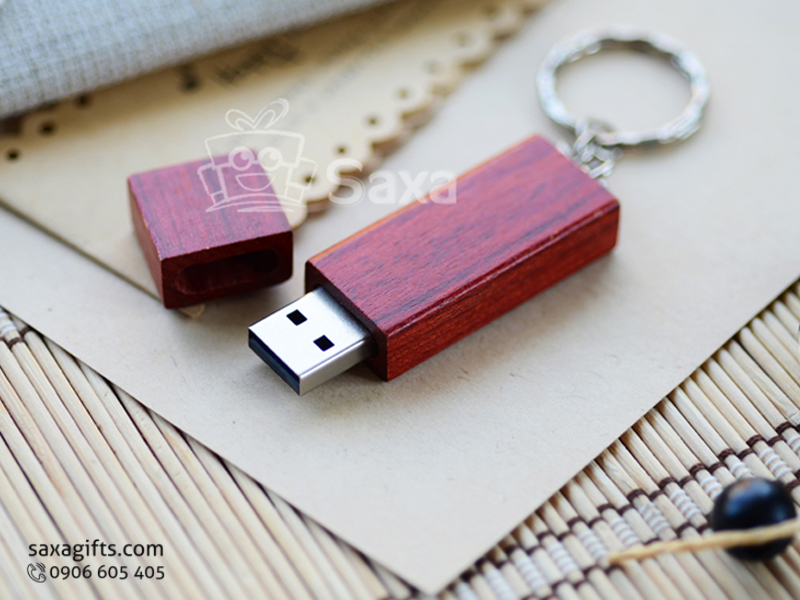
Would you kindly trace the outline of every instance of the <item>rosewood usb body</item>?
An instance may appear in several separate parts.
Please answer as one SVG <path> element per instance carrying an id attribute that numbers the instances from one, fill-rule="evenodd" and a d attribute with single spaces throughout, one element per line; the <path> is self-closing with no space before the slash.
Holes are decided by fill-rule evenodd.
<path id="1" fill-rule="evenodd" d="M 321 288 L 369 334 L 369 357 L 364 360 L 382 379 L 391 380 L 610 251 L 617 241 L 619 203 L 609 192 L 541 137 L 533 137 L 461 176 L 447 195 L 451 203 L 441 203 L 436 192 L 422 201 L 411 204 L 310 259 L 306 266 L 306 290 L 311 293 Z M 255 330 L 257 344 L 270 345 L 256 325 L 251 330 L 251 346 Z M 293 308 L 302 313 L 301 299 L 280 312 Z M 268 348 L 281 361 L 281 351 Z M 283 337 L 268 333 L 266 337 Z"/>

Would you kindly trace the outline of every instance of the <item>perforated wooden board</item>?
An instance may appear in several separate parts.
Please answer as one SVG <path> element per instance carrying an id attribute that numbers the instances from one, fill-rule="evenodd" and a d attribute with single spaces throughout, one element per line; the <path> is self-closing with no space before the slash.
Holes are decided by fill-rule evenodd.
<path id="1" fill-rule="evenodd" d="M 151 294 L 157 293 L 134 237 L 128 211 L 126 178 L 134 173 L 226 153 L 238 146 L 273 146 L 285 155 L 285 165 L 271 173 L 274 187 L 288 192 L 281 199 L 292 226 L 300 226 L 310 209 L 323 209 L 325 200 L 339 187 L 341 172 L 368 170 L 378 164 L 381 154 L 399 142 L 435 108 L 437 98 L 458 84 L 467 66 L 487 58 L 498 39 L 518 29 L 527 13 L 543 0 L 507 0 L 488 4 L 483 0 L 406 0 L 293 34 L 276 37 L 64 103 L 25 118 L 20 136 L 0 138 L 0 202 Z"/>
<path id="2" fill-rule="evenodd" d="M 553 4 L 532 21 L 525 36 L 516 36 L 489 67 L 478 72 L 432 125 L 392 159 L 394 167 L 414 170 L 442 166 L 460 172 L 529 132 L 542 131 L 557 139 L 536 106 L 532 77 L 522 77 L 555 40 L 582 27 L 618 18 L 658 27 L 695 48 L 713 75 L 715 102 L 701 134 L 672 151 L 627 156 L 609 184 L 624 201 L 623 250 L 636 250 L 617 259 L 642 285 L 625 288 L 625 298 L 613 299 L 624 315 L 608 322 L 608 303 L 600 303 L 595 292 L 607 293 L 627 281 L 612 269 L 595 273 L 595 286 L 556 292 L 546 312 L 531 306 L 418 369 L 410 382 L 388 387 L 357 380 L 362 374 L 348 374 L 321 391 L 323 405 L 339 408 L 347 394 L 373 411 L 382 395 L 399 410 L 360 429 L 376 432 L 404 457 L 416 450 L 407 438 L 387 436 L 395 422 L 424 433 L 425 450 L 438 440 L 430 422 L 449 440 L 462 440 L 453 464 L 476 484 L 468 492 L 436 485 L 448 479 L 444 470 L 433 470 L 425 485 L 415 486 L 411 476 L 400 480 L 393 457 L 383 454 L 369 477 L 391 491 L 379 507 L 391 504 L 390 519 L 370 521 L 372 507 L 352 495 L 340 507 L 399 548 L 402 530 L 413 532 L 413 541 L 392 557 L 376 542 L 362 548 L 393 563 L 433 593 L 516 525 L 697 366 L 799 274 L 793 178 L 785 166 L 792 140 L 785 126 L 793 94 L 787 79 L 742 66 L 791 62 L 793 37 L 785 17 L 793 10 L 790 2 L 769 9 L 775 21 L 758 21 L 768 7 L 740 3 L 734 11 L 719 3 L 707 8 L 717 29 L 695 20 L 696 2 L 662 7 L 629 1 L 606 4 L 569 0 Z M 244 404 L 249 424 L 254 422 L 255 409 L 281 401 L 300 407 L 288 390 L 276 386 L 265 376 L 253 394 L 214 395 L 201 409 L 198 400 L 214 377 L 224 377 L 237 363 L 230 361 L 187 378 L 203 384 L 160 394 L 139 384 L 162 365 L 178 378 L 169 356 L 180 343 L 153 357 L 171 328 L 187 321 L 160 308 L 157 302 L 6 214 L 0 221 L 4 280 L 2 302 L 176 423 L 289 497 L 290 489 L 271 477 L 293 459 L 285 451 L 292 441 L 277 437 L 280 463 L 259 472 L 247 456 L 270 457 L 269 450 L 253 452 L 259 441 L 233 430 L 230 445 L 211 438 L 226 425 L 225 415 L 212 412 L 216 405 L 231 413 Z M 552 397 L 552 404 L 566 407 L 564 420 L 542 418 L 526 423 L 516 411 L 504 422 L 497 404 L 502 388 L 493 384 L 472 397 L 469 391 L 502 370 L 524 406 L 545 386 L 571 385 L 584 373 L 593 376 L 581 391 L 590 411 L 575 409 L 567 394 Z M 353 210 L 341 208 L 309 223 L 297 234 L 301 243 L 312 237 L 320 250 L 382 215 L 369 202 Z M 499 516 L 507 519 L 482 546 L 440 580 L 401 565 L 404 556 L 424 555 L 426 564 L 436 566 L 470 544 L 466 537 Z M 253 298 L 250 314 L 239 310 L 231 343 L 243 358 L 242 327 L 301 294 L 299 281 Z M 508 504 L 484 510 L 451 510 L 422 522 L 428 489 L 440 489 L 451 506 L 478 507 L 482 490 L 527 504 L 509 518 Z M 606 381 L 624 383 L 599 399 L 594 395 L 603 380 L 594 375 L 612 341 L 620 341 L 611 358 L 634 357 L 633 369 L 602 372 Z M 515 452 L 524 452 L 549 432 L 559 431 L 515 469 L 506 461 L 483 461 L 498 448 L 508 450 L 509 431 L 520 431 Z M 293 501 L 323 518 L 313 500 L 329 505 L 346 494 L 347 477 L 343 486 L 325 480 L 317 494 L 293 494 Z M 580 334 L 563 346 L 575 350 L 549 369 L 547 359 L 559 347 L 538 336 L 572 327 Z M 540 498 L 535 493 L 560 457 L 577 459 Z M 730 170 L 745 146 L 764 159 L 757 171 Z M 322 479 L 338 465 L 326 460 L 323 468 L 303 470 L 303 459 L 292 465 L 308 483 Z M 556 584 L 563 571 L 533 549 L 531 561 Z M 736 43 L 739 22 L 771 43 L 744 47 Z M 477 412 L 485 397 L 487 409 L 464 436 L 449 426 Z M 272 415 L 255 426 L 262 440 L 280 436 Z M 212 331 L 210 355 L 220 357 L 213 310 L 204 316 Z M 500 425 L 479 451 L 470 454 L 482 432 L 496 423 Z M 752 90 L 772 89 L 775 111 L 763 111 L 763 97 Z M 599 430 L 604 439 L 581 455 L 579 446 Z M 670 252 L 663 260 L 651 260 L 653 247 L 663 244 Z M 302 438 L 303 447 L 320 447 L 325 435 Z M 115 315 L 141 316 L 114 330 Z M 655 390 L 652 383 L 669 368 L 673 377 Z M 481 144 L 462 143 L 461 131 L 480 136 Z M 444 387 L 455 387 L 454 401 L 445 409 Z M 601 418 L 609 406 L 619 406 L 621 418 Z M 285 428 L 295 440 L 301 433 L 293 420 Z M 351 488 L 380 492 L 361 479 Z M 350 448 L 360 432 L 354 427 L 345 438 Z M 785 22 L 785 38 L 774 35 L 774 25 Z M 352 451 L 344 460 L 366 471 Z M 564 584 L 555 586 L 561 597 L 574 596 Z M 655 291 L 655 302 L 636 293 L 641 289 Z M 455 515 L 443 536 L 434 544 L 449 515 Z M 325 518 L 330 527 L 346 532 L 340 521 Z M 459 368 L 466 363 L 471 380 L 464 383 Z M 495 473 L 505 469 L 514 476 L 500 482 Z M 346 419 L 360 425 L 358 411 L 350 411 Z M 434 445 L 431 461 L 448 452 Z M 110 363 L 121 343 L 125 342 L 116 365 Z M 671 227 L 669 215 L 678 216 L 679 227 Z M 562 440 L 570 440 L 570 453 L 563 452 Z M 579 594 L 590 598 L 589 588 L 581 585 Z M 403 504 L 414 508 L 401 519 Z M 416 406 L 420 419 L 408 421 Z M 166 376 L 157 381 L 161 388 L 171 380 Z M 342 412 L 327 411 L 342 422 Z M 264 368 L 251 356 L 253 369 Z M 463 156 L 452 158 L 455 145 Z M 482 593 L 479 577 L 473 588 Z"/>

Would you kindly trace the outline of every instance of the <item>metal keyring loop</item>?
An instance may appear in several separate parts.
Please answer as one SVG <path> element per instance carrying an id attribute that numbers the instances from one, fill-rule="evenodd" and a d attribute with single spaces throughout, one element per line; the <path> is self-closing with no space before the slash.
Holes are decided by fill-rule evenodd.
<path id="1" fill-rule="evenodd" d="M 594 139 L 597 144 L 604 147 L 632 147 L 650 144 L 666 144 L 685 139 L 694 133 L 700 126 L 702 115 L 710 94 L 710 88 L 705 70 L 695 54 L 673 39 L 649 30 L 625 26 L 611 26 L 584 31 L 557 44 L 550 50 L 536 75 L 537 86 L 541 104 L 546 114 L 555 122 L 569 130 L 577 136 L 586 128 L 587 119 L 578 118 L 571 114 L 556 93 L 556 76 L 562 67 L 581 58 L 609 48 L 632 49 L 666 59 L 690 82 L 691 98 L 687 106 L 676 118 L 661 126 L 641 131 L 623 132 L 601 129 L 595 132 Z"/>

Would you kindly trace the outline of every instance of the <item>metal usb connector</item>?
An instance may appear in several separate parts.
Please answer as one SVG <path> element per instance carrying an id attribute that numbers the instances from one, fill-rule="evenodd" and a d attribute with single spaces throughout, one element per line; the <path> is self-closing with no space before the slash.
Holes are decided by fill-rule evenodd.
<path id="1" fill-rule="evenodd" d="M 305 288 L 318 290 L 251 327 L 250 345 L 300 394 L 362 360 L 383 381 L 391 381 L 562 279 L 611 251 L 616 243 L 620 204 L 607 190 L 541 137 L 534 136 L 460 177 L 457 204 L 426 201 L 415 202 L 310 258 L 305 264 Z"/>
<path id="2" fill-rule="evenodd" d="M 300 395 L 305 393 L 375 354 L 376 350 L 374 342 L 368 330 L 322 288 L 318 288 L 249 327 L 249 346 L 285 381 Z"/>

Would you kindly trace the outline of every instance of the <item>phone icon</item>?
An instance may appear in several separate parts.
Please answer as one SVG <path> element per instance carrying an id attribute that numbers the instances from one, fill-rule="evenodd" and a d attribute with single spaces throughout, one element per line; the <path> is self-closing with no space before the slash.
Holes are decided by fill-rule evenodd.
<path id="1" fill-rule="evenodd" d="M 47 578 L 45 565 L 42 563 L 28 564 L 27 571 L 29 578 L 32 580 L 39 583 L 43 583 Z"/>

